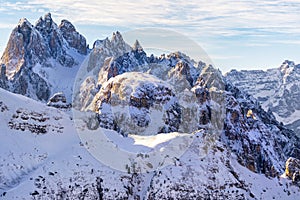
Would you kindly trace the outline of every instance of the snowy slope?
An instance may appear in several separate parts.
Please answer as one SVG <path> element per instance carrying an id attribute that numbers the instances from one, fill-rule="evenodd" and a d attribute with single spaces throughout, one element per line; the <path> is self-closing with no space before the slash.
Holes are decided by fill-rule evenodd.
<path id="1" fill-rule="evenodd" d="M 40 103 L 22 96 L 13 94 L 0 89 L 1 113 L 1 142 L 0 195 L 1 199 L 34 199 L 76 199 L 80 198 L 87 199 L 134 199 L 138 198 L 145 199 L 162 199 L 171 198 L 182 199 L 201 198 L 252 199 L 297 199 L 300 190 L 285 179 L 269 178 L 252 172 L 238 164 L 236 156 L 229 151 L 224 145 L 218 142 L 209 151 L 205 157 L 201 151 L 202 142 L 205 137 L 204 131 L 194 135 L 194 142 L 182 157 L 174 159 L 172 164 L 159 170 L 141 174 L 116 171 L 102 164 L 90 155 L 79 139 L 73 124 L 69 116 L 56 109 L 48 107 Z M 33 133 L 27 129 L 23 131 L 9 128 L 9 122 L 13 120 L 14 124 L 27 122 L 30 124 L 47 126 L 47 132 L 43 134 Z M 32 112 L 42 114 L 46 121 L 35 121 Z M 14 118 L 18 110 L 23 111 L 18 118 Z M 29 114 L 29 118 L 24 117 L 25 112 Z M 119 145 L 123 142 L 120 137 Z M 60 127 L 64 125 L 62 129 L 53 127 Z"/>

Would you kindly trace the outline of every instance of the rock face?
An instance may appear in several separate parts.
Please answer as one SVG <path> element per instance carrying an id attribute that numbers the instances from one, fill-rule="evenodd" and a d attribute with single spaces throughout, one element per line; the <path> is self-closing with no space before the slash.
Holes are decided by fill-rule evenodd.
<path id="1" fill-rule="evenodd" d="M 47 13 L 44 18 L 41 17 L 34 26 L 25 18 L 20 20 L 16 28 L 14 28 L 11 34 L 5 50 L 1 58 L 2 65 L 0 86 L 13 92 L 21 94 L 44 102 L 48 100 L 50 96 L 54 93 L 53 88 L 60 87 L 54 79 L 60 76 L 59 73 L 63 73 L 65 66 L 76 73 L 77 69 L 83 58 L 83 56 L 87 54 L 87 50 L 85 38 L 77 32 L 74 27 L 70 22 L 63 20 L 60 26 L 59 26 L 53 21 L 50 13 Z M 66 80 L 70 79 L 69 84 L 71 86 L 64 86 L 71 88 L 72 86 L 72 77 L 65 76 Z"/>
<path id="2" fill-rule="evenodd" d="M 146 135 L 150 135 L 160 133 L 177 132 L 179 128 L 181 117 L 181 108 L 180 108 L 174 92 L 171 87 L 167 83 L 160 80 L 153 76 L 136 72 L 130 72 L 111 78 L 101 89 L 95 98 L 95 102 L 92 103 L 99 114 L 98 118 L 101 127 L 115 130 L 125 135 L 131 134 Z"/>
<path id="3" fill-rule="evenodd" d="M 61 92 L 59 93 L 57 93 L 52 96 L 49 100 L 47 104 L 49 106 L 61 109 L 67 109 L 71 108 L 71 104 L 67 102 L 65 95 Z"/>
<path id="4" fill-rule="evenodd" d="M 61 31 L 63 36 L 70 46 L 71 47 L 75 48 L 78 52 L 85 55 L 86 54 L 87 54 L 86 40 L 81 34 L 77 32 L 74 26 L 67 20 L 62 20 L 60 25 L 59 26 L 60 31 Z"/>
<path id="5" fill-rule="evenodd" d="M 290 130 L 286 128 L 276 121 L 274 116 L 270 113 L 265 112 L 254 98 L 247 94 L 239 90 L 231 84 L 229 82 L 226 86 L 227 95 L 226 96 L 226 109 L 227 116 L 225 124 L 223 137 L 226 143 L 232 147 L 232 151 L 237 153 L 239 156 L 239 162 L 254 172 L 261 173 L 274 177 L 280 174 L 285 161 L 287 159 L 286 155 L 293 155 L 299 157 L 298 153 L 299 149 L 299 138 Z"/>
<path id="6" fill-rule="evenodd" d="M 299 135 L 300 133 L 300 84 L 299 80 L 300 76 L 300 66 L 291 61 L 284 61 L 280 67 L 276 69 L 269 69 L 265 71 L 259 70 L 251 70 L 247 71 L 245 70 L 239 71 L 233 70 L 226 74 L 226 78 L 232 82 L 236 86 L 240 89 L 254 96 L 259 102 L 265 110 L 269 110 L 275 115 L 276 119 L 284 124 L 288 127 L 293 130 Z"/>
<path id="7" fill-rule="evenodd" d="M 290 178 L 293 182 L 293 183 L 300 184 L 300 160 L 295 158 L 290 157 L 286 162 L 286 164 L 285 175 Z"/>
<path id="8" fill-rule="evenodd" d="M 8 86 L 7 85 L 8 81 L 6 75 L 6 66 L 3 64 L 1 64 L 0 73 L 0 87 L 6 89 L 7 89 Z"/>

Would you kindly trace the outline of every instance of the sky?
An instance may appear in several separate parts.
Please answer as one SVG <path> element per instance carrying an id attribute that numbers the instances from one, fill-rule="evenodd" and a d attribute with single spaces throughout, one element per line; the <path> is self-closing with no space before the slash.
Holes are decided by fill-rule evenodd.
<path id="1" fill-rule="evenodd" d="M 300 0 L 193 0 L 121 0 L 88 0 L 32 0 L 6 1 L 0 0 L 0 54 L 4 51 L 7 42 L 11 31 L 17 24 L 20 18 L 26 17 L 33 25 L 40 17 L 51 11 L 53 19 L 58 25 L 62 19 L 67 19 L 73 23 L 78 31 L 86 37 L 90 47 L 96 39 L 103 39 L 112 35 L 117 30 L 123 33 L 145 28 L 166 29 L 183 35 L 196 43 L 205 51 L 216 67 L 220 68 L 224 74 L 231 69 L 265 69 L 279 67 L 284 60 L 290 60 L 300 64 Z"/>

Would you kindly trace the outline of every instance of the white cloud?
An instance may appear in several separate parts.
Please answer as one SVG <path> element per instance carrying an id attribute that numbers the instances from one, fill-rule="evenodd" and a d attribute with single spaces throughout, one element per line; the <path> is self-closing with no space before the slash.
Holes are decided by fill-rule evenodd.
<path id="1" fill-rule="evenodd" d="M 73 22 L 79 24 L 93 24 L 109 26 L 119 26 L 132 28 L 147 27 L 168 27 L 186 33 L 194 35 L 206 35 L 229 36 L 229 37 L 241 35 L 260 35 L 276 33 L 300 34 L 299 24 L 300 18 L 300 0 L 263 0 L 259 1 L 249 0 L 243 0 L 239 1 L 231 0 L 222 0 L 206 1 L 192 0 L 188 1 L 184 0 L 150 0 L 125 0 L 119 1 L 102 0 L 104 1 L 92 0 L 88 1 L 82 0 L 31 0 L 27 2 L 18 2 L 14 3 L 6 2 L 2 3 L 0 10 L 8 10 L 13 11 L 28 10 L 32 12 L 41 12 L 50 10 L 55 18 L 59 20 L 65 18 L 69 19 Z"/>
<path id="2" fill-rule="evenodd" d="M 61 19 L 65 18 L 69 19 L 78 24 L 94 24 L 110 26 L 126 26 L 131 28 L 144 27 L 162 27 L 167 26 L 179 31 L 184 30 L 189 33 L 222 35 L 227 36 L 232 36 L 244 34 L 266 34 L 263 32 L 278 33 L 283 33 L 300 34 L 299 24 L 300 18 L 299 12 L 300 10 L 300 0 L 264 0 L 258 1 L 250 0 L 246 1 L 224 0 L 204 1 L 194 0 L 189 1 L 183 0 L 150 0 L 133 0 L 111 1 L 107 0 L 103 1 L 93 0 L 88 1 L 82 0 L 32 0 L 25 3 L 6 3 L 4 6 L 14 9 L 39 9 L 50 10 L 55 18 Z"/>

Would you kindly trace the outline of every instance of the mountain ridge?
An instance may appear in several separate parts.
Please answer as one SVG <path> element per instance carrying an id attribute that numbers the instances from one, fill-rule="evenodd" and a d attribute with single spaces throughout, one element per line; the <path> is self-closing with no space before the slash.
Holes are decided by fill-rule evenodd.
<path id="1" fill-rule="evenodd" d="M 94 41 L 93 49 L 88 50 L 83 38 L 69 21 L 65 20 L 58 27 L 52 20 L 50 13 L 43 18 L 39 19 L 35 28 L 25 19 L 14 29 L 11 40 L 15 40 L 14 35 L 21 36 L 7 49 L 14 49 L 16 42 L 23 44 L 14 57 L 13 51 L 7 51 L 4 57 L 11 56 L 11 60 L 1 64 L 0 82 L 7 91 L 0 88 L 0 124 L 4 131 L 0 132 L 1 136 L 0 197 L 8 199 L 20 197 L 28 198 L 95 199 L 193 199 L 200 198 L 221 199 L 269 199 L 274 198 L 294 199 L 299 196 L 300 140 L 296 134 L 277 121 L 272 112 L 265 111 L 255 98 L 226 79 L 219 70 L 200 61 L 196 62 L 183 53 L 177 52 L 157 57 L 147 54 L 138 40 L 132 47 L 125 42 L 120 32 L 113 33 L 112 38 Z M 168 154 L 164 160 L 171 162 L 163 167 L 154 168 L 154 161 L 143 165 L 148 160 L 147 153 L 141 154 L 145 148 L 165 152 L 174 138 L 167 136 L 179 135 L 183 133 L 188 135 L 193 141 L 182 155 Z M 111 144 L 118 150 L 125 146 L 138 152 L 119 166 L 124 171 L 116 169 L 101 162 L 90 150 L 99 142 L 104 145 Z M 37 49 L 42 48 L 41 54 L 21 52 L 40 40 L 45 40 Z M 168 139 L 153 147 L 145 146 L 145 140 L 159 138 L 163 135 Z M 6 75 L 14 58 L 18 58 L 14 67 L 17 72 L 11 77 Z M 119 156 L 107 150 L 106 155 L 112 162 Z M 94 136 L 85 141 L 81 133 Z M 289 67 L 283 65 L 282 70 L 289 74 Z M 105 133 L 104 142 L 96 140 Z M 142 145 L 136 136 L 144 136 Z M 73 116 L 70 115 L 70 105 L 72 101 Z M 76 116 L 77 112 L 84 115 Z"/>
<path id="2" fill-rule="evenodd" d="M 244 70 L 240 71 L 234 70 L 226 74 L 226 78 L 239 88 L 243 90 L 256 97 L 265 110 L 268 110 L 274 114 L 277 120 L 281 122 L 291 129 L 295 131 L 299 136 L 300 132 L 300 117 L 299 113 L 300 107 L 299 96 L 300 92 L 299 89 L 300 85 L 299 81 L 300 73 L 300 64 L 297 65 L 292 61 L 285 60 L 280 67 L 264 71 L 250 70 Z"/>
<path id="3" fill-rule="evenodd" d="M 13 30 L 11 34 L 7 45 L 1 59 L 1 63 L 2 67 L 1 72 L 1 82 L 0 86 L 13 92 L 31 97 L 32 98 L 46 102 L 54 94 L 63 88 L 53 81 L 54 78 L 65 71 L 63 68 L 70 68 L 76 73 L 84 57 L 87 53 L 86 39 L 82 35 L 77 32 L 75 28 L 70 22 L 63 20 L 59 26 L 53 21 L 50 13 L 49 13 L 39 19 L 34 27 L 26 18 L 20 19 L 18 24 Z M 66 75 L 65 79 L 69 80 L 69 89 L 67 94 L 69 103 L 71 98 L 70 96 L 72 86 L 70 84 L 74 78 Z M 54 71 L 60 71 L 57 73 Z M 64 84 L 67 84 L 67 80 Z"/>

